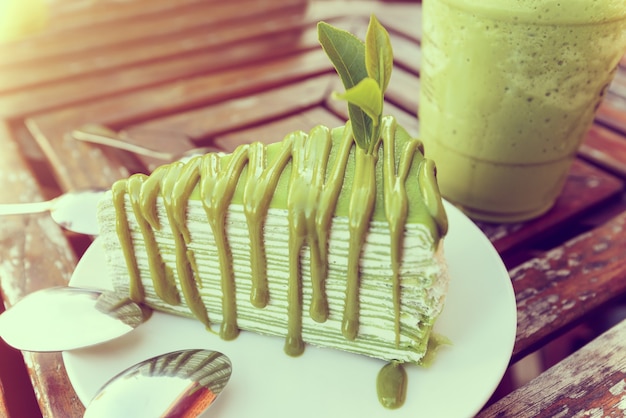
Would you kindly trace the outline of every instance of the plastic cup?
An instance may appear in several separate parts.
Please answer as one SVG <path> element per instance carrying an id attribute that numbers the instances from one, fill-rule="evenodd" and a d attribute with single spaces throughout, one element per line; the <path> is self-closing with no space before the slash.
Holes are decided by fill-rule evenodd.
<path id="1" fill-rule="evenodd" d="M 551 208 L 562 190 L 573 159 L 593 120 L 596 111 L 626 50 L 626 0 L 423 0 L 423 29 L 421 83 L 419 106 L 420 133 L 427 157 L 435 160 L 440 188 L 444 196 L 474 219 L 499 222 L 515 222 L 537 217 Z"/>

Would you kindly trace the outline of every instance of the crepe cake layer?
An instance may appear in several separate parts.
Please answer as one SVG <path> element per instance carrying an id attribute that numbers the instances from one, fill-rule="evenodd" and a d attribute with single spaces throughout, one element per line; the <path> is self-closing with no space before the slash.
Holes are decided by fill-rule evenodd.
<path id="1" fill-rule="evenodd" d="M 134 294 L 128 271 L 136 267 L 140 283 L 140 297 L 144 303 L 158 310 L 191 317 L 199 315 L 190 308 L 180 274 L 181 268 L 192 272 L 194 292 L 206 311 L 205 324 L 215 330 L 224 320 L 225 300 L 232 298 L 238 329 L 287 338 L 296 315 L 300 321 L 299 335 L 304 343 L 339 349 L 383 359 L 419 363 L 425 354 L 433 325 L 443 307 L 448 281 L 442 249 L 442 236 L 445 232 L 445 218 L 436 184 L 431 184 L 434 178 L 420 174 L 426 161 L 420 151 L 414 149 L 404 183 L 408 205 L 406 223 L 402 223 L 399 249 L 393 247 L 383 188 L 385 153 L 393 162 L 392 172 L 398 172 L 411 138 L 390 118 L 385 118 L 380 154 L 376 161 L 375 207 L 364 231 L 358 254 L 358 331 L 355 338 L 347 338 L 345 332 L 345 309 L 348 302 L 348 282 L 353 229 L 347 202 L 354 187 L 355 149 L 350 149 L 337 202 L 329 222 L 325 256 L 326 271 L 323 296 L 328 307 L 328 315 L 320 322 L 309 313 L 315 297 L 311 245 L 318 245 L 308 234 L 296 251 L 290 250 L 290 234 L 293 235 L 293 210 L 286 204 L 293 190 L 294 170 L 307 172 L 298 168 L 295 156 L 283 167 L 276 193 L 263 216 L 260 241 L 263 245 L 269 298 L 263 307 L 255 306 L 250 297 L 255 293 L 251 255 L 254 251 L 242 191 L 247 167 L 237 176 L 233 199 L 224 206 L 222 232 L 208 221 L 206 207 L 199 197 L 198 186 L 188 185 L 190 198 L 185 200 L 183 221 L 172 218 L 171 201 L 164 176 L 150 185 L 159 184 L 160 189 L 151 204 L 154 218 L 146 236 L 146 222 L 129 196 L 141 193 L 133 188 L 147 188 L 148 178 L 117 184 L 119 206 L 111 195 L 103 199 L 99 209 L 101 237 L 108 263 L 112 266 L 114 287 Z M 302 140 L 299 146 L 307 147 L 324 136 L 331 140 L 327 171 L 340 159 L 337 150 L 352 141 L 348 126 L 331 130 L 317 128 L 309 134 L 297 133 Z M 155 265 L 172 277 L 180 303 L 165 302 L 155 289 Z M 203 167 L 205 156 L 176 169 L 179 174 L 191 165 Z M 147 237 L 154 241 L 159 257 L 158 264 L 148 249 Z M 230 275 L 234 286 L 230 291 L 224 287 L 224 278 Z M 393 253 L 400 253 L 402 257 L 394 272 Z M 130 245 L 133 262 L 129 263 L 124 242 Z M 180 221 L 189 234 L 178 231 Z M 227 243 L 225 252 L 216 241 Z M 186 248 L 181 253 L 180 244 L 183 240 Z M 125 238 L 119 227 L 130 234 Z"/>

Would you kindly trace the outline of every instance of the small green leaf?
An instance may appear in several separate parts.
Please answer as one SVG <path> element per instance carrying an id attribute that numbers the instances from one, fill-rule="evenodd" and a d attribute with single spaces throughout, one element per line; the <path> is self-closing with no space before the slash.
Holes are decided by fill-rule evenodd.
<path id="1" fill-rule="evenodd" d="M 323 22 L 318 23 L 318 35 L 320 43 L 339 75 L 346 90 L 345 94 L 338 94 L 335 96 L 348 101 L 348 113 L 355 141 L 359 147 L 365 150 L 368 154 L 374 152 L 379 141 L 380 129 L 384 100 L 383 96 L 389 82 L 393 65 L 393 53 L 388 33 L 372 14 L 364 43 L 348 32 L 337 28 Z"/>
<path id="2" fill-rule="evenodd" d="M 336 98 L 342 99 L 361 108 L 372 120 L 376 127 L 378 124 L 378 120 L 382 112 L 382 103 L 380 99 L 382 95 L 381 90 L 377 81 L 369 77 L 362 80 L 355 86 L 349 89 L 344 94 L 336 93 L 332 96 Z"/>
<path id="3" fill-rule="evenodd" d="M 384 27 L 383 27 L 373 14 L 370 19 L 366 37 L 365 61 L 368 75 L 377 81 L 383 94 L 387 89 L 391 76 L 393 65 L 393 51 L 388 33 Z"/>
<path id="4" fill-rule="evenodd" d="M 319 42 L 334 66 L 340 77 L 345 88 L 349 89 L 353 87 L 363 79 L 367 77 L 367 70 L 363 58 L 365 54 L 365 44 L 349 32 L 334 27 L 324 22 L 318 22 L 318 34 Z"/>

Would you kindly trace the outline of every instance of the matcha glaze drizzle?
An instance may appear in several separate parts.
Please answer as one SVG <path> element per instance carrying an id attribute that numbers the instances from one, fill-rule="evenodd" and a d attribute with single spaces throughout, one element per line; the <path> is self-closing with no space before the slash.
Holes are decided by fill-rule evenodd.
<path id="1" fill-rule="evenodd" d="M 176 276 L 185 301 L 194 315 L 210 329 L 211 322 L 199 292 L 200 281 L 193 252 L 187 249 L 191 239 L 186 220 L 189 197 L 197 188 L 213 234 L 220 264 L 223 319 L 220 330 L 221 339 L 231 340 L 238 336 L 235 276 L 225 225 L 227 210 L 238 187 L 243 187 L 243 205 L 250 241 L 252 279 L 251 304 L 259 309 L 265 307 L 270 300 L 263 235 L 264 220 L 282 174 L 290 162 L 291 168 L 287 198 L 289 232 L 288 243 L 289 257 L 288 324 L 284 350 L 291 356 L 300 355 L 304 349 L 302 334 L 303 302 L 300 252 L 305 245 L 309 245 L 313 294 L 309 314 L 317 322 L 327 321 L 329 310 L 325 292 L 328 234 L 344 181 L 347 162 L 353 150 L 355 171 L 349 198 L 349 239 L 348 272 L 341 332 L 348 341 L 358 338 L 359 322 L 359 262 L 376 202 L 376 166 L 381 141 L 383 152 L 383 182 L 384 211 L 390 230 L 390 239 L 396 344 L 400 336 L 400 269 L 402 258 L 402 241 L 408 213 L 408 200 L 405 183 L 416 153 L 422 153 L 421 143 L 416 139 L 407 140 L 396 167 L 396 122 L 391 116 L 382 120 L 381 139 L 370 155 L 355 145 L 349 121 L 344 127 L 332 167 L 327 167 L 334 139 L 329 128 L 318 126 L 308 135 L 303 132 L 295 132 L 285 137 L 276 155 L 268 158 L 266 146 L 260 143 L 240 146 L 228 156 L 213 153 L 193 159 L 186 164 L 174 163 L 160 167 L 149 176 L 137 174 L 115 183 L 112 190 L 118 220 L 116 227 L 130 275 L 130 297 L 136 302 L 144 302 L 144 291 L 133 247 L 125 201 L 126 195 L 145 242 L 153 284 L 158 297 L 175 306 L 182 302 L 174 280 Z M 436 225 L 435 242 L 446 233 L 447 223 L 434 177 L 434 166 L 431 161 L 421 158 L 419 171 L 421 192 L 429 213 Z M 394 408 L 403 404 L 407 378 L 400 363 L 392 362 L 380 371 L 377 381 L 379 399 L 385 407 Z M 153 232 L 161 227 L 156 211 L 156 200 L 162 197 L 176 248 L 176 274 L 163 261 Z"/>

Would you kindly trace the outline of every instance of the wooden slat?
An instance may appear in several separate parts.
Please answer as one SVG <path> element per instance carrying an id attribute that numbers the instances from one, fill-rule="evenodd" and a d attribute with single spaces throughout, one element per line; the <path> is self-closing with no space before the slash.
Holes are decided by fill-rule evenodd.
<path id="1" fill-rule="evenodd" d="M 608 126 L 626 135 L 626 66 L 619 66 L 614 80 L 601 105 L 598 110 L 596 119 Z"/>
<path id="2" fill-rule="evenodd" d="M 230 98 L 243 96 L 257 91 L 261 88 L 270 89 L 275 86 L 318 75 L 331 71 L 331 66 L 321 50 L 313 51 L 280 59 L 256 66 L 230 70 L 208 76 L 194 78 L 135 92 L 122 96 L 104 99 L 75 108 L 68 108 L 30 119 L 27 123 L 51 162 L 60 183 L 64 189 L 107 186 L 119 178 L 128 174 L 122 165 L 102 160 L 104 156 L 100 150 L 85 144 L 79 144 L 67 135 L 69 130 L 87 123 L 98 123 L 113 127 L 122 126 L 138 121 L 153 118 L 202 105 L 206 105 Z M 74 158 L 67 157 L 74 154 Z"/>
<path id="3" fill-rule="evenodd" d="M 389 86 L 385 96 L 387 101 L 393 103 L 399 107 L 412 114 L 417 115 L 419 93 L 420 91 L 420 82 L 419 78 L 399 67 L 397 67 L 392 74 Z"/>
<path id="4" fill-rule="evenodd" d="M 50 19 L 46 32 L 54 33 L 66 31 L 74 31 L 80 28 L 89 28 L 95 25 L 117 22 L 128 19 L 148 17 L 153 14 L 170 13 L 180 7 L 187 7 L 198 3 L 212 1 L 210 0 L 179 0 L 175 2 L 168 0 L 134 1 L 118 1 L 113 8 L 109 1 L 77 0 L 52 0 L 49 7 Z"/>
<path id="5" fill-rule="evenodd" d="M 8 418 L 9 414 L 7 404 L 7 397 L 6 397 L 3 383 L 0 380 L 0 418 Z"/>
<path id="6" fill-rule="evenodd" d="M 572 221 L 604 204 L 611 199 L 619 197 L 624 188 L 623 181 L 580 160 L 575 159 L 563 190 L 552 210 L 541 217 L 522 223 L 497 224 L 482 222 L 476 223 L 492 242 L 500 254 L 506 259 L 508 254 L 517 250 L 522 246 L 536 243 L 555 233 L 557 228 L 571 225 Z"/>
<path id="7" fill-rule="evenodd" d="M 253 125 L 264 125 L 280 118 L 299 113 L 321 104 L 326 96 L 330 80 L 336 76 L 322 75 L 257 94 L 250 97 L 244 97 L 228 100 L 204 107 L 151 120 L 141 124 L 124 127 L 130 138 L 135 140 L 131 142 L 170 153 L 181 153 L 198 146 L 213 146 L 217 150 L 232 149 L 233 147 L 220 141 L 216 141 L 215 138 L 229 131 L 239 131 Z M 151 158 L 138 156 L 146 171 L 150 172 L 164 162 Z M 274 140 L 278 141 L 287 133 L 275 127 Z M 256 137 L 250 137 L 246 142 L 252 142 Z M 188 139 L 182 140 L 181 135 Z"/>
<path id="8" fill-rule="evenodd" d="M 585 141 L 581 146 L 579 150 L 579 154 L 590 161 L 619 175 L 626 178 L 626 138 L 617 132 L 606 128 L 595 123 L 592 127 Z"/>
<path id="9" fill-rule="evenodd" d="M 504 417 L 524 418 L 529 417 L 623 417 L 626 410 L 625 400 L 626 395 L 626 321 L 625 320 L 561 362 L 548 370 L 524 386 L 513 392 L 477 415 L 477 418 Z"/>
<path id="10" fill-rule="evenodd" d="M 606 125 L 615 129 L 622 133 L 626 133 L 626 97 L 619 96 L 611 93 L 608 93 L 598 110 L 597 119 Z"/>
<path id="11" fill-rule="evenodd" d="M 272 11 L 290 7 L 300 7 L 304 13 L 306 3 L 301 0 L 263 1 L 251 0 L 243 0 L 235 2 L 219 2 L 212 0 L 184 5 L 157 15 L 138 15 L 135 19 L 113 21 L 106 25 L 89 26 L 75 31 L 66 31 L 43 35 L 30 42 L 14 45 L 2 51 L 2 62 L 5 66 L 28 62 L 33 63 L 52 57 L 64 56 L 69 58 L 96 49 L 105 49 L 135 42 L 140 42 L 151 38 L 156 39 L 179 34 L 192 28 L 204 29 L 210 37 L 213 25 L 226 25 L 230 22 L 252 18 L 261 15 L 271 16 Z"/>
<path id="12" fill-rule="evenodd" d="M 299 30 L 281 33 L 271 38 L 263 38 L 214 50 L 195 53 L 176 59 L 148 63 L 139 67 L 132 67 L 113 72 L 95 73 L 91 75 L 58 83 L 40 86 L 5 94 L 0 97 L 0 117 L 6 119 L 14 119 L 73 104 L 103 98 L 130 91 L 149 88 L 160 84 L 198 77 L 218 71 L 226 71 L 236 66 L 235 74 L 245 66 L 259 61 L 313 48 L 318 49 L 315 30 L 311 29 L 303 33 Z"/>
<path id="13" fill-rule="evenodd" d="M 600 227 L 576 237 L 541 256 L 524 263 L 510 271 L 512 282 L 517 295 L 518 317 L 518 325 L 515 345 L 513 353 L 513 362 L 523 357 L 575 324 L 600 307 L 626 291 L 626 264 L 622 261 L 626 250 L 626 211 Z"/>
<path id="14" fill-rule="evenodd" d="M 266 120 L 276 119 L 286 115 L 297 113 L 320 104 L 325 100 L 329 92 L 330 83 L 337 77 L 331 74 L 314 77 L 262 92 L 249 97 L 241 97 L 227 100 L 211 105 L 159 118 L 131 127 L 133 129 L 159 130 L 182 133 L 192 140 L 200 143 L 225 132 L 237 130 L 252 124 L 259 124 Z"/>
<path id="15" fill-rule="evenodd" d="M 23 417 L 36 418 L 41 417 L 41 412 L 33 390 L 33 387 L 25 366 L 23 357 L 21 352 L 10 347 L 0 340 L 0 417 Z M 0 313 L 3 311 L 0 306 Z"/>
<path id="16" fill-rule="evenodd" d="M 391 32 L 390 36 L 393 47 L 394 61 L 395 68 L 402 68 L 417 75 L 421 69 L 422 57 L 421 47 L 412 39 L 406 38 Z"/>
<path id="17" fill-rule="evenodd" d="M 167 59 L 185 63 L 189 55 L 195 52 L 199 55 L 221 54 L 224 50 L 232 47 L 238 43 L 253 38 L 268 38 L 284 33 L 291 33 L 295 30 L 302 29 L 306 24 L 301 17 L 302 11 L 287 8 L 270 15 L 264 20 L 239 21 L 235 24 L 223 25 L 210 28 L 210 37 L 206 28 L 188 30 L 167 38 L 155 37 L 124 45 L 113 45 L 107 49 L 91 49 L 75 57 L 69 58 L 63 56 L 47 58 L 43 65 L 24 64 L 0 68 L 0 91 L 11 91 L 24 90 L 29 87 L 46 85 L 55 82 L 75 83 L 78 77 L 93 76 L 108 71 L 112 72 L 121 71 L 129 67 L 139 68 L 150 63 L 158 66 L 157 62 Z M 251 61 L 259 58 L 264 51 L 256 51 L 248 57 Z M 228 60 L 215 60 L 218 66 L 228 66 Z"/>
<path id="18" fill-rule="evenodd" d="M 307 132 L 315 126 L 321 124 L 331 128 L 342 125 L 346 122 L 327 110 L 320 107 L 316 107 L 309 110 L 295 114 L 289 117 L 285 117 L 272 122 L 234 132 L 219 136 L 215 139 L 215 143 L 223 149 L 230 152 L 240 145 L 249 143 L 255 141 L 259 141 L 268 144 L 280 140 L 286 134 L 298 130 L 302 130 Z"/>
<path id="19" fill-rule="evenodd" d="M 3 261 L 0 270 L 0 285 L 4 302 L 9 308 L 27 294 L 38 289 L 58 285 L 66 285 L 76 264 L 76 257 L 71 246 L 59 226 L 55 224 L 47 214 L 11 216 L 0 217 L 0 257 Z M 0 190 L 0 203 L 24 202 L 41 200 L 43 196 L 29 167 L 22 157 L 6 124 L 0 123 L 0 165 L 3 169 L 0 178 L 3 186 Z M 72 390 L 68 391 L 68 398 L 62 400 L 56 399 L 57 387 L 65 385 L 70 388 L 60 356 L 55 357 L 44 363 L 33 363 L 31 354 L 25 354 L 25 360 L 31 376 L 38 384 L 37 395 L 44 416 L 68 416 L 66 411 L 75 411 L 76 416 L 81 416 L 82 404 L 75 398 L 69 397 Z M 60 401 L 63 405 L 55 405 Z"/>

